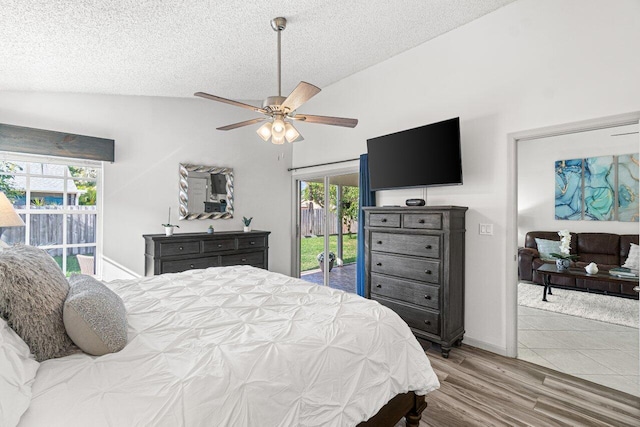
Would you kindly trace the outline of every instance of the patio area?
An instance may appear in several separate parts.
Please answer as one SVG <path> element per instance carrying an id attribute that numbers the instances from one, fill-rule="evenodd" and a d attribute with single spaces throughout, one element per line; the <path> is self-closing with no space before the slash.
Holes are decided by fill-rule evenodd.
<path id="1" fill-rule="evenodd" d="M 336 289 L 342 290 L 347 292 L 356 293 L 356 263 L 349 264 L 346 264 L 340 267 L 334 267 L 329 274 L 330 276 L 329 287 Z M 315 269 L 302 272 L 301 275 L 301 279 L 316 284 L 323 285 L 323 272 L 319 269 Z"/>

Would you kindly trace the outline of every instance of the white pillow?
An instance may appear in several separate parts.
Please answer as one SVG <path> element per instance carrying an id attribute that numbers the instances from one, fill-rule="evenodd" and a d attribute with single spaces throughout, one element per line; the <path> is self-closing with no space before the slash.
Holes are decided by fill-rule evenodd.
<path id="1" fill-rule="evenodd" d="M 638 270 L 640 266 L 640 246 L 633 243 L 631 243 L 629 253 L 626 261 L 623 266 L 624 267 L 634 270 Z"/>
<path id="2" fill-rule="evenodd" d="M 541 259 L 546 260 L 554 260 L 555 258 L 549 254 L 553 253 L 561 253 L 560 248 L 560 241 L 555 241 L 543 239 L 535 238 L 536 243 L 540 257 Z"/>
<path id="3" fill-rule="evenodd" d="M 39 364 L 34 358 L 25 342 L 8 326 L 5 320 L 0 319 L 0 426 L 15 427 L 23 414 L 29 406 L 32 395 L 31 387 L 34 381 Z"/>

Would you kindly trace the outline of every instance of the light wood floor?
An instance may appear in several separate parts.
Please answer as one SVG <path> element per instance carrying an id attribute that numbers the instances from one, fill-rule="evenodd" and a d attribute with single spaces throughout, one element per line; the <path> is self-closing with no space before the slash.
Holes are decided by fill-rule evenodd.
<path id="1" fill-rule="evenodd" d="M 442 358 L 437 348 L 433 347 L 426 352 L 441 383 L 440 389 L 427 395 L 428 406 L 420 423 L 420 427 L 435 426 L 597 426 L 640 426 L 640 398 L 521 360 L 504 357 L 472 347 L 464 346 L 451 350 L 449 359 Z"/>

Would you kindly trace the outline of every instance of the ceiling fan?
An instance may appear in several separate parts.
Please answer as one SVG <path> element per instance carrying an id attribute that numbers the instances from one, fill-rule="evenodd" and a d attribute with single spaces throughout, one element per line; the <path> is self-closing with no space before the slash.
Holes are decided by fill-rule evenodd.
<path id="1" fill-rule="evenodd" d="M 301 81 L 291 93 L 286 98 L 281 95 L 281 33 L 286 27 L 287 20 L 281 16 L 271 20 L 271 26 L 278 36 L 277 42 L 278 68 L 278 95 L 267 97 L 263 102 L 263 106 L 259 107 L 201 92 L 197 92 L 193 95 L 200 97 L 224 103 L 251 110 L 255 112 L 264 114 L 264 116 L 217 128 L 224 131 L 230 130 L 266 121 L 257 131 L 258 135 L 266 142 L 271 138 L 273 144 L 283 144 L 285 139 L 289 142 L 299 141 L 303 139 L 300 134 L 289 120 L 295 120 L 313 123 L 347 127 L 353 128 L 359 123 L 357 119 L 301 114 L 295 112 L 298 108 L 322 90 L 309 83 Z"/>

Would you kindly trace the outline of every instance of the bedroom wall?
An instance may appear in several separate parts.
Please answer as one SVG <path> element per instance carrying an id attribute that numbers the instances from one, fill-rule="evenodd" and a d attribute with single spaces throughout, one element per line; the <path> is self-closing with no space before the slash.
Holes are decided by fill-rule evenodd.
<path id="1" fill-rule="evenodd" d="M 104 165 L 104 256 L 109 259 L 104 265 L 105 279 L 126 277 L 128 271 L 144 275 L 144 234 L 165 232 L 160 224 L 167 222 L 168 207 L 172 208 L 172 223 L 179 225 L 178 233 L 204 231 L 212 223 L 217 231 L 242 229 L 242 216 L 253 217 L 253 229 L 270 230 L 270 269 L 286 274 L 290 273 L 290 246 L 291 178 L 287 169 L 291 164 L 291 146 L 287 144 L 281 146 L 265 143 L 255 134 L 255 129 L 247 128 L 226 132 L 217 131 L 215 127 L 251 118 L 250 112 L 197 98 L 176 99 L 172 98 L 44 93 L 25 93 L 0 91 L 0 122 L 18 125 L 115 139 L 115 163 Z M 230 167 L 234 168 L 235 208 L 234 218 L 229 220 L 178 221 L 178 166 L 180 162 Z"/>
<path id="2" fill-rule="evenodd" d="M 556 160 L 561 160 L 621 154 L 638 153 L 638 125 L 625 126 L 523 141 L 518 141 L 518 242 L 522 247 L 527 232 L 536 230 L 551 231 L 566 229 L 572 232 L 604 232 L 620 234 L 638 233 L 638 222 L 574 220 L 555 220 L 555 179 L 554 166 Z"/>
<path id="3" fill-rule="evenodd" d="M 466 245 L 466 340 L 471 344 L 501 353 L 507 352 L 507 313 L 513 303 L 505 299 L 506 287 L 515 285 L 507 277 L 507 263 L 515 263 L 514 253 L 507 253 L 508 178 L 507 145 L 509 133 L 640 110 L 640 87 L 637 83 L 640 69 L 640 2 L 633 0 L 608 1 L 604 0 L 519 0 L 464 26 L 332 85 L 305 106 L 304 112 L 359 118 L 359 126 L 347 132 L 337 128 L 299 124 L 306 141 L 294 145 L 294 166 L 353 158 L 366 151 L 365 139 L 458 116 L 461 120 L 464 185 L 427 189 L 428 205 L 468 205 Z M 403 204 L 407 197 L 423 197 L 423 189 L 383 192 L 378 199 L 378 204 Z M 495 224 L 493 236 L 478 235 L 479 223 Z"/>

